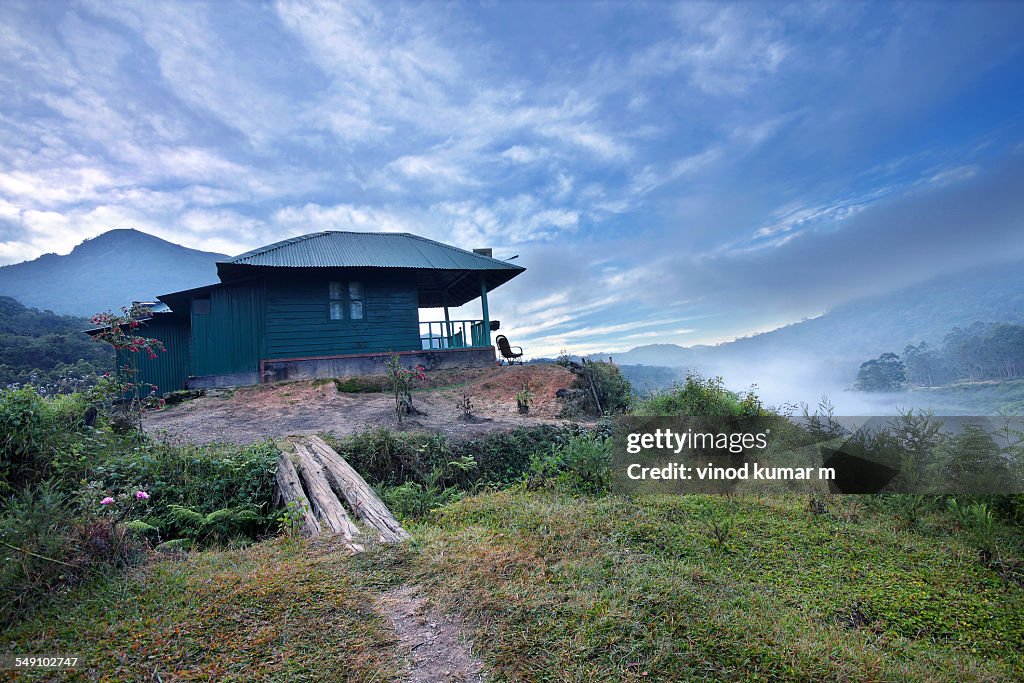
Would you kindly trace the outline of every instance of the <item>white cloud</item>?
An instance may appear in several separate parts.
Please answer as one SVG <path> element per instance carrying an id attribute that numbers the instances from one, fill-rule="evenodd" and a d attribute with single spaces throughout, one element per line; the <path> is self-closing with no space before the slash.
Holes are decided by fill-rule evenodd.
<path id="1" fill-rule="evenodd" d="M 521 132 L 542 136 L 554 144 L 571 147 L 605 160 L 626 159 L 632 150 L 597 122 L 597 104 L 571 90 L 551 92 L 546 86 L 529 95 L 517 85 L 496 86 L 462 65 L 490 61 L 486 46 L 461 44 L 461 53 L 436 38 L 446 32 L 436 19 L 414 8 L 405 8 L 397 16 L 385 15 L 386 11 L 365 3 L 323 6 L 301 1 L 281 1 L 276 8 L 284 24 L 300 38 L 332 84 L 322 100 L 310 113 L 346 142 L 376 143 L 401 137 L 406 148 L 421 148 L 414 154 L 404 155 L 414 159 L 439 146 L 448 155 L 442 170 L 464 180 L 473 168 L 491 161 L 493 144 Z M 536 162 L 545 152 L 520 144 L 503 147 L 496 156 L 520 163 Z"/>
<path id="2" fill-rule="evenodd" d="M 455 187 L 478 184 L 471 179 L 455 164 L 445 160 L 439 156 L 415 155 L 405 155 L 390 163 L 385 168 L 385 174 L 389 173 L 401 176 L 407 180 L 413 180 L 442 188 L 449 191 Z M 401 181 L 385 181 L 388 186 L 397 191 L 402 191 Z"/>
<path id="3" fill-rule="evenodd" d="M 624 29 L 610 42 L 583 31 L 567 47 L 555 23 L 489 30 L 489 6 L 312 2 L 156 4 L 87 0 L 75 5 L 0 3 L 0 84 L 6 96 L 0 123 L 0 262 L 63 250 L 112 227 L 135 227 L 192 246 L 232 253 L 297 234 L 322 229 L 408 231 L 465 247 L 492 246 L 531 269 L 499 292 L 494 304 L 526 338 L 559 340 L 557 330 L 602 329 L 657 299 L 663 308 L 689 306 L 651 286 L 651 268 L 702 268 L 711 262 L 754 260 L 815 244 L 883 199 L 938 188 L 947 193 L 982 176 L 1020 141 L 968 117 L 956 128 L 968 130 L 956 147 L 941 135 L 917 142 L 903 132 L 940 114 L 914 85 L 928 63 L 928 81 L 941 85 L 945 104 L 964 101 L 971 63 L 1008 64 L 1014 53 L 978 27 L 1007 32 L 1013 23 L 956 5 L 947 11 L 975 16 L 977 26 L 941 60 L 927 60 L 932 46 L 907 63 L 872 52 L 862 34 L 895 55 L 911 55 L 924 38 L 905 27 L 937 25 L 931 9 L 872 10 L 830 6 L 713 5 L 588 7 L 596 21 L 613 20 Z M 711 272 L 679 289 L 687 302 L 729 288 Z M 607 332 L 634 339 L 665 339 L 659 329 Z M 571 24 L 576 7 L 555 4 L 549 10 Z M 910 115 L 898 120 L 889 100 L 898 100 Z M 854 67 L 869 57 L 874 67 L 867 75 Z M 857 38 L 843 34 L 851 15 Z M 881 147 L 897 161 L 878 159 Z"/>
<path id="4" fill-rule="evenodd" d="M 677 7 L 676 18 L 685 38 L 681 48 L 672 50 L 669 57 L 679 65 L 689 67 L 691 80 L 698 87 L 710 93 L 740 94 L 756 82 L 775 73 L 791 49 L 781 37 L 781 25 L 771 17 L 757 16 L 750 6 L 738 5 L 727 6 L 686 3 Z"/>
<path id="5" fill-rule="evenodd" d="M 544 151 L 522 145 L 514 145 L 502 151 L 501 157 L 510 161 L 523 164 L 528 164 L 538 160 L 544 156 Z"/>
<path id="6" fill-rule="evenodd" d="M 439 203 L 432 207 L 451 234 L 464 243 L 480 243 L 501 242 L 512 244 L 523 242 L 550 240 L 578 229 L 581 214 L 575 210 L 560 208 L 546 208 L 536 196 L 523 194 L 509 199 L 500 199 L 489 204 L 476 203 L 468 201 Z"/>
<path id="7" fill-rule="evenodd" d="M 326 206 L 310 203 L 302 206 L 288 206 L 274 212 L 270 219 L 270 223 L 294 230 L 300 230 L 297 234 L 327 230 L 373 231 L 388 232 L 413 232 L 411 223 L 407 219 L 385 209 L 347 204 Z"/>
<path id="8" fill-rule="evenodd" d="M 243 133 L 256 145 L 264 144 L 271 136 L 279 136 L 290 124 L 291 114 L 289 102 L 282 94 L 262 87 L 259 81 L 260 70 L 268 66 L 254 64 L 226 43 L 210 22 L 210 5 L 196 3 L 178 4 L 113 2 L 105 0 L 89 4 L 91 11 L 124 24 L 140 35 L 156 56 L 161 76 L 178 98 L 197 111 L 210 114 L 225 124 Z"/>

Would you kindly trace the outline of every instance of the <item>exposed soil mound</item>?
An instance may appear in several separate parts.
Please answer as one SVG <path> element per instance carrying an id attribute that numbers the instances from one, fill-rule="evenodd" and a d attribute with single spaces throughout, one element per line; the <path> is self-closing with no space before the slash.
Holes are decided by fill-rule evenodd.
<path id="1" fill-rule="evenodd" d="M 506 366 L 492 370 L 488 369 L 475 379 L 470 381 L 456 393 L 467 392 L 475 405 L 479 403 L 484 408 L 484 412 L 506 412 L 513 413 L 517 410 L 515 396 L 527 383 L 532 394 L 532 404 L 529 414 L 538 417 L 557 418 L 561 410 L 561 404 L 556 395 L 556 391 L 572 386 L 574 377 L 566 368 L 551 364 L 532 364 L 534 365 Z"/>
<path id="2" fill-rule="evenodd" d="M 327 432 L 345 435 L 381 426 L 393 429 L 437 431 L 455 438 L 473 438 L 492 431 L 510 430 L 519 426 L 560 421 L 561 404 L 555 392 L 572 384 L 573 375 L 563 367 L 550 364 L 447 370 L 427 373 L 427 379 L 413 391 L 413 404 L 419 413 L 398 423 L 394 411 L 394 400 L 387 390 L 385 378 L 373 377 L 304 381 L 239 388 L 233 391 L 219 391 L 146 415 L 145 428 L 153 435 L 180 442 L 199 443 L 221 442 L 248 443 L 271 438 Z M 533 396 L 529 415 L 518 415 L 515 396 L 527 383 Z M 471 412 L 467 419 L 460 405 L 464 394 L 469 397 Z"/>

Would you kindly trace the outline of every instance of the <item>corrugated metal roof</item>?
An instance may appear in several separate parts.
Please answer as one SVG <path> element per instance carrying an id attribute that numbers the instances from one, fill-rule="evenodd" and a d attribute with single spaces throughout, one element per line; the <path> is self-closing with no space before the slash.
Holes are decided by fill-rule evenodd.
<path id="1" fill-rule="evenodd" d="M 472 271 L 523 271 L 522 267 L 408 233 L 372 233 L 337 231 L 323 231 L 285 240 L 239 255 L 217 265 L 246 265 L 259 267 L 308 268 L 328 267 L 399 268 Z"/>
<path id="2" fill-rule="evenodd" d="M 398 269 L 415 272 L 420 308 L 455 307 L 481 296 L 481 284 L 490 292 L 525 271 L 524 267 L 407 233 L 376 233 L 325 231 L 284 240 L 217 263 L 218 275 L 222 282 L 163 295 L 158 298 L 177 313 L 188 312 L 188 300 L 230 283 L 236 284 L 244 281 L 301 269 L 338 268 L 361 269 Z"/>

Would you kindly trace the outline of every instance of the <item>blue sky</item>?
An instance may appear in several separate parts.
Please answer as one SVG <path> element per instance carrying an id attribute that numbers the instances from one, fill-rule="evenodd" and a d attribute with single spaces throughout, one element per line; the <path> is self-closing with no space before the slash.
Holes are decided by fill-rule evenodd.
<path id="1" fill-rule="evenodd" d="M 509 336 L 535 354 L 625 349 L 648 343 L 713 343 L 816 315 L 845 301 L 1024 253 L 1024 3 L 797 4 L 437 3 L 190 2 L 186 3 L 3 2 L 0 15 L 0 264 L 60 252 L 111 228 L 134 227 L 190 247 L 234 253 L 298 234 L 327 229 L 407 231 L 469 248 L 485 245 L 527 267 L 526 273 L 494 293 L 491 310 Z"/>

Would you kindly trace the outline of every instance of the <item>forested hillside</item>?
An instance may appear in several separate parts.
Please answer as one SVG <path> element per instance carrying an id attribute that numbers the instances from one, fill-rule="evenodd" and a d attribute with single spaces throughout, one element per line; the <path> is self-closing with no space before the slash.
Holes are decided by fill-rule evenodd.
<path id="1" fill-rule="evenodd" d="M 82 377 L 112 370 L 113 356 L 109 346 L 94 341 L 81 331 L 91 325 L 86 318 L 61 315 L 24 306 L 11 297 L 0 296 L 0 387 L 16 384 L 36 384 L 46 393 L 54 393 L 80 386 Z"/>
<path id="2" fill-rule="evenodd" d="M 714 372 L 726 365 L 771 359 L 799 359 L 827 364 L 846 381 L 851 381 L 860 363 L 888 351 L 899 352 L 908 345 L 918 345 L 923 341 L 932 348 L 942 344 L 946 335 L 955 327 L 966 328 L 978 321 L 1024 324 L 1024 264 L 1018 262 L 982 270 L 972 270 L 930 281 L 892 293 L 843 305 L 816 318 L 793 324 L 765 333 L 714 346 L 683 347 L 667 344 L 637 347 L 627 352 L 595 354 L 595 358 L 610 355 L 621 365 L 647 365 L 677 367 L 691 366 Z"/>
<path id="3" fill-rule="evenodd" d="M 961 380 L 967 381 L 1014 379 L 1024 376 L 1024 326 L 1006 323 L 985 323 L 977 322 L 965 329 L 955 328 L 944 338 L 942 346 L 936 349 L 925 342 L 904 347 L 902 358 L 906 365 L 908 380 L 915 384 L 930 386 Z"/>
<path id="4" fill-rule="evenodd" d="M 930 345 L 924 341 L 916 345 L 907 345 L 901 354 L 889 351 L 861 364 L 855 388 L 867 391 L 896 391 L 904 389 L 908 384 L 923 387 L 932 387 L 963 381 L 968 382 L 1014 380 L 1024 376 L 1024 326 L 1007 323 L 987 323 L 977 322 L 966 328 L 955 328 L 945 336 L 941 345 Z"/>

